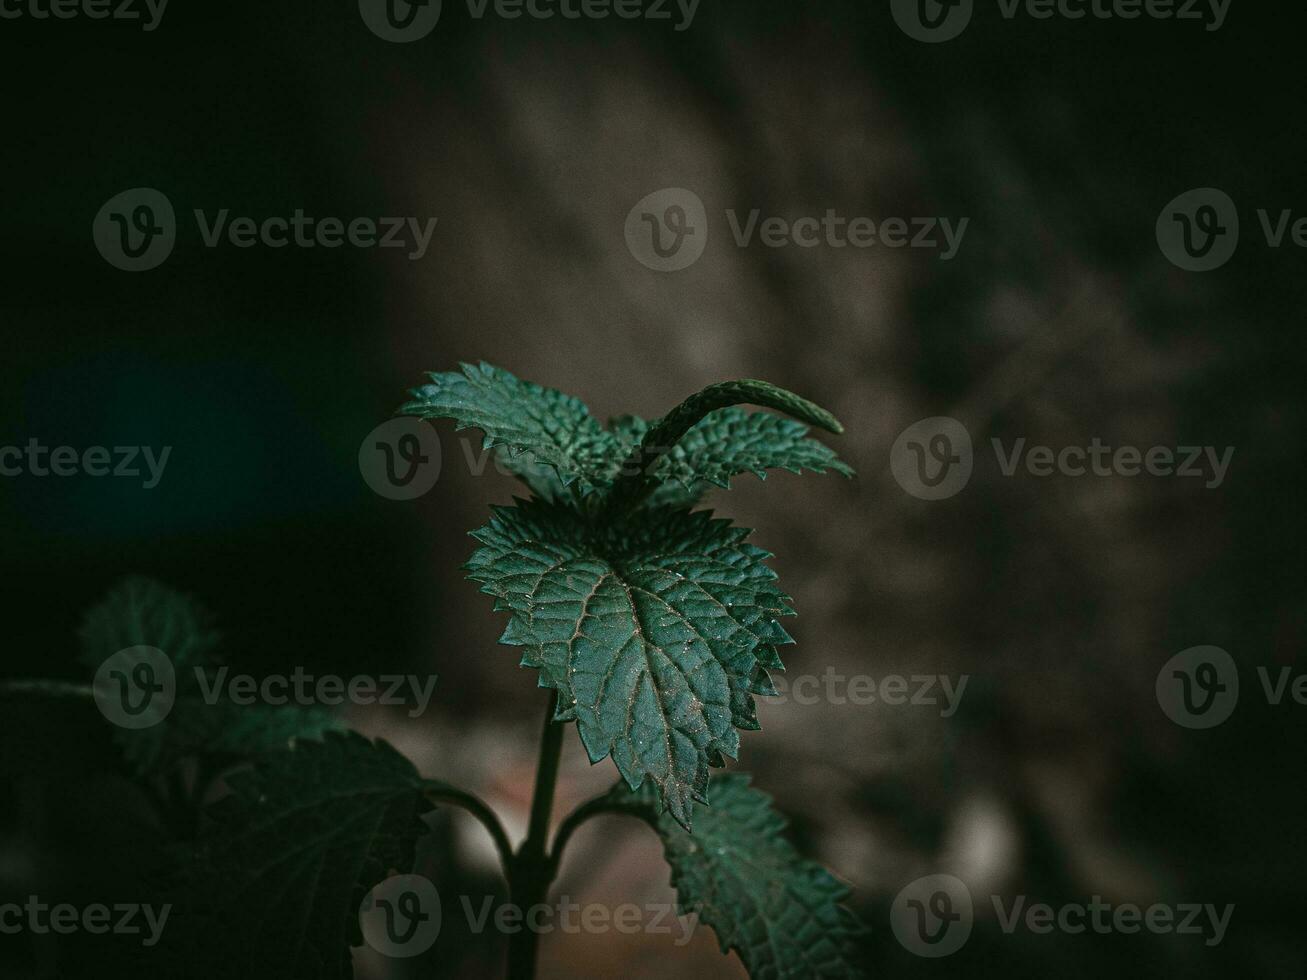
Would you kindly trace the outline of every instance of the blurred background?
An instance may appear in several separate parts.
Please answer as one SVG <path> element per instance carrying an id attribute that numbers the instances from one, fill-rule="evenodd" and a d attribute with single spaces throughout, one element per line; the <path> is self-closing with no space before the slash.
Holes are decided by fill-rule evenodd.
<path id="1" fill-rule="evenodd" d="M 797 843 L 844 878 L 872 935 L 868 967 L 877 976 L 1303 976 L 1303 705 L 1267 702 L 1255 668 L 1299 671 L 1304 632 L 1302 247 L 1268 247 L 1255 210 L 1303 209 L 1300 42 L 1280 9 L 1235 2 L 1219 31 L 1180 20 L 1006 17 L 984 2 L 960 37 L 935 45 L 907 36 L 884 3 L 703 0 L 685 31 L 668 21 L 476 17 L 449 0 L 429 37 L 392 44 L 371 31 L 353 4 L 236 3 L 168 6 L 154 30 L 121 20 L 7 18 L 0 27 L 5 139 L 0 446 L 172 446 L 160 481 L 25 474 L 0 478 L 0 678 L 46 676 L 89 684 L 75 660 L 80 616 L 127 573 L 147 574 L 198 596 L 216 612 L 233 667 L 247 672 L 438 672 L 430 710 L 352 709 L 349 724 L 395 743 L 424 772 L 476 789 L 523 834 L 545 695 L 498 638 L 505 623 L 459 572 L 490 504 L 509 502 L 517 484 L 476 461 L 480 442 L 438 424 L 444 464 L 432 490 L 408 503 L 375 494 L 359 474 L 359 444 L 428 372 L 483 359 L 586 400 L 595 415 L 658 414 L 715 380 L 763 377 L 823 403 L 848 429 L 830 442 L 860 475 L 743 477 L 705 503 L 756 531 L 795 604 L 789 674 L 968 678 L 955 712 L 915 704 L 765 703 L 737 762 L 789 817 Z M 0 703 L 0 903 L 33 894 L 75 902 L 137 898 L 136 869 L 165 833 L 119 763 L 104 719 L 85 703 Z M 667 935 L 549 935 L 541 942 L 541 977 L 744 977 L 705 928 L 682 950 Z M 289 217 L 297 208 L 312 216 L 438 218 L 428 250 L 206 245 L 192 213 Z M 1227 479 L 1215 489 L 1193 478 L 1004 475 L 989 445 L 1235 447 Z M 1004 932 L 989 896 L 1038 902 L 1235 905 L 1223 942 L 1187 935 Z M 583 902 L 665 902 L 671 895 L 657 840 L 633 823 L 606 817 L 579 832 L 554 891 Z M 969 218 L 955 257 L 925 248 L 736 245 L 726 214 L 818 218 L 831 209 L 843 216 Z M 1209 274 L 1182 271 L 1160 250 L 1153 226 L 1169 201 L 1194 187 L 1219 187 L 1239 204 L 1244 236 L 1232 260 Z M 945 960 L 917 958 L 891 934 L 890 903 L 909 881 L 939 872 L 965 879 L 977 904 L 970 942 Z M 1229 651 L 1244 681 L 1238 710 L 1221 726 L 1200 732 L 1172 723 L 1154 694 L 1158 670 L 1179 651 L 1207 643 Z M 958 418 L 976 444 L 974 475 L 962 493 L 934 502 L 909 495 L 890 472 L 890 448 L 906 426 L 933 415 Z M 97 252 L 91 224 L 107 200 L 138 186 L 159 189 L 177 210 L 176 248 L 149 272 L 122 272 Z M 689 268 L 659 273 L 637 260 L 623 232 L 632 207 L 661 188 L 689 188 L 706 207 L 706 248 Z M 466 815 L 442 811 L 419 864 L 446 896 L 502 894 L 489 841 Z M 356 952 L 359 978 L 501 975 L 502 939 L 465 933 L 449 915 L 437 946 L 417 964 Z M 97 955 L 71 939 L 0 935 L 0 977 L 84 976 Z M 590 766 L 569 729 L 556 814 L 610 785 L 612 765 Z"/>

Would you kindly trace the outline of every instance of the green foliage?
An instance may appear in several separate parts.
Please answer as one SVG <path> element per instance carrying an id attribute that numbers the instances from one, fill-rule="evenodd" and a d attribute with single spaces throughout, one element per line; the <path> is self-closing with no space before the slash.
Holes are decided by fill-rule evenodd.
<path id="1" fill-rule="evenodd" d="M 484 448 L 505 447 L 501 459 L 520 476 L 531 477 L 543 466 L 551 467 L 563 487 L 577 486 L 583 496 L 606 484 L 605 470 L 613 454 L 614 438 L 600 427 L 580 400 L 532 383 L 521 381 L 508 372 L 484 363 L 478 366 L 462 364 L 462 373 L 430 373 L 430 383 L 411 391 L 413 400 L 403 406 L 400 412 L 422 418 L 444 418 L 456 420 L 458 430 L 474 426 L 485 432 Z"/>
<path id="2" fill-rule="evenodd" d="M 500 642 L 523 648 L 521 664 L 539 670 L 539 685 L 557 692 L 545 734 L 526 840 L 515 851 L 496 815 L 476 796 L 425 778 L 387 743 L 336 731 L 333 716 L 320 709 L 204 701 L 223 660 L 210 614 L 194 600 L 148 579 L 129 579 L 86 615 L 80 660 L 92 671 L 126 647 L 149 646 L 167 653 L 176 675 L 176 699 L 165 719 L 149 728 L 114 731 L 132 769 L 151 788 L 173 843 L 159 850 L 175 916 L 158 950 L 140 949 L 139 970 L 161 976 L 346 980 L 352 975 L 349 948 L 363 941 L 357 916 L 364 894 L 392 871 L 410 872 L 432 800 L 464 807 L 490 831 L 515 902 L 544 902 L 573 826 L 595 813 L 617 810 L 640 816 L 661 835 L 683 912 L 697 912 L 757 978 L 861 977 L 861 929 L 842 905 L 848 891 L 823 868 L 801 857 L 785 837 L 785 821 L 743 775 L 707 776 L 740 751 L 739 731 L 759 728 L 753 697 L 776 693 L 768 671 L 783 669 L 777 647 L 793 642 L 779 620 L 793 614 L 762 549 L 746 542 L 751 531 L 692 508 L 706 489 L 728 487 L 733 476 L 775 470 L 853 473 L 829 448 L 807 437 L 807 423 L 841 433 L 839 421 L 817 405 L 762 381 L 711 385 L 653 422 L 621 415 L 603 429 L 579 400 L 484 364 L 430 377 L 401 411 L 477 427 L 533 496 L 494 510 L 465 569 L 510 619 Z M 592 763 L 611 756 L 625 782 L 575 812 L 550 846 L 547 839 L 563 722 L 574 722 Z M 528 928 L 509 938 L 510 978 L 533 977 L 536 938 Z M 28 681 L 0 685 L 0 692 L 85 696 L 87 686 Z M 206 806 L 204 788 L 224 771 L 228 795 Z M 739 403 L 761 404 L 794 417 L 740 411 Z"/>
<path id="3" fill-rule="evenodd" d="M 213 625 L 213 615 L 195 599 L 148 578 L 136 576 L 126 579 L 101 602 L 86 613 L 79 635 L 82 642 L 80 657 L 83 664 L 95 671 L 103 660 L 123 649 L 135 646 L 153 646 L 167 653 L 176 671 L 185 672 L 194 666 L 212 663 L 221 637 Z"/>
<path id="4" fill-rule="evenodd" d="M 691 427 L 679 441 L 652 463 L 651 473 L 655 486 L 649 497 L 649 505 L 690 506 L 698 502 L 704 492 L 713 487 L 728 488 L 732 476 L 748 472 L 765 481 L 768 469 L 781 469 L 797 474 L 806 469 L 818 473 L 832 471 L 851 477 L 854 471 L 824 444 L 807 437 L 808 427 L 794 420 L 762 412 L 747 412 L 732 407 L 716 410 Z M 612 420 L 609 425 L 628 457 L 645 437 L 651 425 L 639 417 L 626 415 Z"/>
<path id="5" fill-rule="evenodd" d="M 420 778 L 411 763 L 384 741 L 372 742 L 354 733 L 327 733 L 321 741 L 301 741 L 228 778 L 231 794 L 211 808 L 201 838 L 186 851 L 174 925 L 167 933 L 163 953 L 175 976 L 283 977 L 292 980 L 348 980 L 353 976 L 349 947 L 362 945 L 357 913 L 365 893 L 393 868 L 412 868 L 416 841 L 427 829 L 420 817 L 432 808 L 424 793 L 436 786 Z"/>
<path id="6" fill-rule="evenodd" d="M 702 920 L 713 927 L 723 951 L 735 949 L 754 980 L 778 980 L 782 978 L 845 978 L 863 975 L 865 930 L 842 904 L 849 891 L 819 864 L 803 859 L 785 837 L 786 823 L 766 795 L 750 787 L 747 775 L 729 774 L 714 781 L 710 806 L 701 807 L 693 835 L 658 810 L 656 798 L 647 788 L 633 793 L 620 784 L 609 794 L 608 807 L 645 819 L 661 836 L 682 915 L 697 912 Z"/>
<path id="7" fill-rule="evenodd" d="M 176 673 L 176 700 L 166 719 L 154 726 L 136 730 L 115 727 L 114 738 L 129 766 L 138 773 L 157 773 L 174 769 L 184 758 L 202 756 L 218 759 L 234 759 L 284 749 L 294 737 L 311 737 L 340 726 L 335 716 L 326 709 L 294 705 L 276 706 L 263 704 L 237 705 L 225 700 L 207 703 L 196 670 L 203 672 L 212 689 L 212 673 L 225 662 L 219 651 L 220 639 L 210 612 L 193 598 L 147 578 L 133 577 L 126 580 L 86 614 L 81 631 L 81 661 L 93 671 L 110 655 L 132 646 L 151 646 L 168 655 Z"/>
<path id="8" fill-rule="evenodd" d="M 768 469 L 783 469 L 797 474 L 807 469 L 820 474 L 830 470 L 850 477 L 854 471 L 823 444 L 806 437 L 807 427 L 796 421 L 767 413 L 747 412 L 734 408 L 724 408 L 714 412 L 688 430 L 685 436 L 658 461 L 654 474 L 659 483 L 674 480 L 686 487 L 705 482 L 722 488 L 728 487 L 730 478 L 740 473 L 751 473 L 764 480 Z"/>
<path id="9" fill-rule="evenodd" d="M 749 531 L 689 510 L 707 485 L 727 487 L 732 476 L 748 471 L 764 478 L 768 468 L 853 473 L 799 421 L 732 407 L 735 400 L 755 400 L 793 413 L 833 431 L 842 431 L 838 421 L 822 408 L 765 382 L 729 382 L 709 387 L 654 423 L 627 414 L 601 431 L 581 401 L 484 364 L 456 374 L 435 374 L 402 410 L 427 418 L 443 416 L 484 429 L 487 442 L 552 464 L 558 475 L 556 485 L 526 478 L 539 500 L 496 510 L 490 523 L 472 534 L 480 544 L 466 567 L 472 580 L 513 616 L 500 642 L 526 647 L 521 664 L 541 670 L 540 685 L 559 690 L 559 719 L 575 721 L 592 763 L 610 756 L 632 789 L 651 779 L 664 806 L 688 829 L 694 800 L 704 800 L 709 770 L 738 755 L 738 729 L 758 729 L 753 695 L 775 693 L 766 670 L 783 668 L 775 647 L 792 641 L 777 620 L 791 612 L 761 549 L 744 543 Z M 569 499 L 560 489 L 575 483 L 583 492 Z"/>
<path id="10" fill-rule="evenodd" d="M 475 426 L 485 432 L 484 447 L 500 447 L 500 460 L 543 500 L 563 500 L 563 489 L 572 489 L 571 503 L 611 489 L 635 467 L 653 483 L 648 504 L 694 504 L 707 484 L 726 488 L 732 476 L 748 471 L 764 479 L 767 469 L 834 471 L 850 477 L 854 472 L 827 447 L 807 437 L 804 424 L 765 413 L 749 413 L 730 407 L 741 400 L 771 405 L 835 432 L 842 431 L 833 416 L 804 399 L 762 382 L 731 382 L 711 387 L 668 416 L 653 423 L 632 415 L 617 416 L 603 429 L 578 398 L 519 379 L 504 370 L 484 363 L 462 366 L 462 372 L 430 373 L 430 383 L 411 390 L 412 398 L 399 412 L 426 419 L 454 419 L 457 430 Z M 632 458 L 644 441 L 649 459 Z"/>
<path id="11" fill-rule="evenodd" d="M 776 618 L 790 612 L 760 549 L 743 542 L 749 532 L 701 512 L 649 510 L 619 524 L 588 525 L 576 512 L 555 504 L 537 502 L 497 509 L 491 523 L 473 534 L 481 544 L 468 566 L 470 576 L 512 616 L 501 642 L 526 647 L 522 663 L 541 670 L 541 684 L 559 690 L 559 718 L 574 720 L 593 763 L 610 755 L 632 788 L 650 778 L 675 818 L 690 826 L 692 800 L 703 800 L 710 765 L 722 766 L 724 756 L 737 757 L 740 729 L 758 729 L 751 693 L 771 690 L 765 668 L 781 668 L 775 645 L 792 642 Z"/>

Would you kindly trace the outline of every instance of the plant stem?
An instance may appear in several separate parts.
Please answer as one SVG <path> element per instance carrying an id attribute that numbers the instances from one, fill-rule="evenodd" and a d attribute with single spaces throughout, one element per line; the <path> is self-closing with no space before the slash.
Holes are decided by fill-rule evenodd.
<path id="1" fill-rule="evenodd" d="M 0 682 L 0 697 L 7 695 L 19 696 L 34 695 L 61 698 L 90 698 L 95 695 L 92 686 L 68 682 L 42 679 L 15 679 Z"/>
<path id="2" fill-rule="evenodd" d="M 582 823 L 595 816 L 610 813 L 630 813 L 629 809 L 613 801 L 609 792 L 588 800 L 579 806 L 562 821 L 554 838 L 554 842 L 549 857 L 551 880 L 557 876 L 563 853 L 572 836 Z"/>
<path id="3" fill-rule="evenodd" d="M 482 823 L 492 838 L 506 878 L 510 875 L 513 864 L 513 853 L 511 844 L 503 827 L 494 811 L 478 797 L 470 793 L 442 783 L 431 783 L 425 794 L 426 798 L 433 803 L 444 803 L 462 808 Z"/>
<path id="4" fill-rule="evenodd" d="M 545 900 L 556 869 L 548 854 L 548 831 L 561 755 L 563 725 L 554 720 L 556 695 L 551 691 L 544 718 L 539 758 L 532 801 L 527 836 L 514 857 L 510 873 L 510 898 L 522 917 L 521 929 L 510 936 L 508 955 L 508 980 L 534 980 L 535 964 L 538 935 L 530 926 L 529 909 Z"/>

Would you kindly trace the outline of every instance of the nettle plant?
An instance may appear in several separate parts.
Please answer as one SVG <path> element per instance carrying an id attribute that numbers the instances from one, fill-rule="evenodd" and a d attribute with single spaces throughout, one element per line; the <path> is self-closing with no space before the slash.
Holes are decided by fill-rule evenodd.
<path id="1" fill-rule="evenodd" d="M 708 775 L 738 755 L 741 731 L 759 729 L 753 697 L 777 694 L 768 672 L 783 669 L 777 647 L 793 642 L 779 621 L 792 612 L 762 549 L 746 542 L 750 531 L 694 508 L 705 491 L 746 472 L 764 478 L 769 469 L 853 472 L 828 447 L 808 437 L 808 424 L 840 434 L 839 421 L 814 403 L 765 382 L 748 380 L 711 385 L 654 422 L 623 415 L 602 427 L 580 400 L 483 364 L 431 375 L 399 412 L 476 428 L 532 495 L 494 510 L 465 569 L 509 619 L 500 643 L 522 648 L 521 665 L 538 671 L 538 685 L 550 690 L 526 838 L 514 849 L 499 819 L 481 799 L 444 782 L 424 778 L 389 744 L 344 731 L 317 709 L 199 704 L 184 670 L 212 671 L 221 663 L 208 618 L 191 600 L 149 583 L 133 582 L 92 613 L 83 632 L 88 665 L 142 643 L 168 651 L 178 672 L 175 708 L 159 727 L 117 731 L 128 761 L 193 833 L 167 851 L 167 887 L 176 900 L 175 925 L 143 960 L 173 976 L 219 975 L 350 978 L 350 946 L 362 945 L 359 907 L 378 883 L 413 868 L 424 817 L 436 804 L 463 807 L 485 825 L 501 858 L 511 903 L 522 913 L 546 902 L 566 845 L 583 822 L 606 812 L 640 817 L 661 837 L 682 914 L 697 913 L 756 978 L 862 976 L 864 930 L 843 903 L 848 890 L 823 868 L 801 856 L 785 836 L 785 821 L 744 774 Z M 573 722 L 592 764 L 611 757 L 621 778 L 612 790 L 579 806 L 548 835 L 566 724 Z M 508 970 L 513 979 L 533 977 L 538 931 L 523 927 L 509 934 Z M 223 773 L 227 794 L 206 805 L 209 782 Z M 792 417 L 743 410 L 740 404 L 760 405 Z"/>

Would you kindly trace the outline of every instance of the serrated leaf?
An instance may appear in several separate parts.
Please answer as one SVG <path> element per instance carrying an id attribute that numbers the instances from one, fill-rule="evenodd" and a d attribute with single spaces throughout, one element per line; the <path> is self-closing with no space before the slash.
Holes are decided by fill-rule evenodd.
<path id="1" fill-rule="evenodd" d="M 427 419 L 438 418 L 454 419 L 458 428 L 476 427 L 485 433 L 484 447 L 505 447 L 510 451 L 501 455 L 501 461 L 517 475 L 532 479 L 533 490 L 548 477 L 537 477 L 531 471 L 545 465 L 553 469 L 563 487 L 576 484 L 583 495 L 602 486 L 597 474 L 614 458 L 613 440 L 590 414 L 585 404 L 573 396 L 519 379 L 507 371 L 482 362 L 478 365 L 461 364 L 462 372 L 429 373 L 430 383 L 410 391 L 413 399 L 400 408 L 401 413 Z"/>
<path id="2" fill-rule="evenodd" d="M 188 757 L 201 754 L 230 757 L 243 757 L 284 749 L 293 737 L 313 737 L 342 726 L 334 713 L 317 706 L 236 705 L 227 700 L 206 703 L 196 670 L 208 672 L 224 663 L 211 613 L 193 598 L 148 578 L 130 577 L 87 613 L 79 635 L 82 641 L 80 660 L 93 669 L 118 651 L 135 646 L 151 646 L 168 655 L 176 673 L 176 700 L 166 718 L 152 727 L 134 730 L 115 728 L 114 739 L 130 768 L 137 773 L 169 770 Z"/>
<path id="3" fill-rule="evenodd" d="M 349 947 L 362 944 L 357 915 L 364 894 L 394 868 L 406 873 L 412 868 L 416 841 L 427 830 L 420 817 L 432 808 L 424 794 L 429 787 L 409 761 L 383 741 L 372 742 L 354 733 L 329 733 L 320 741 L 297 741 L 293 747 L 260 760 L 252 769 L 229 777 L 232 794 L 210 809 L 215 821 L 184 857 L 185 875 L 159 955 L 146 958 L 161 977 L 277 977 L 292 980 L 348 980 L 353 976 Z"/>
<path id="4" fill-rule="evenodd" d="M 738 754 L 739 730 L 758 728 L 752 694 L 770 691 L 766 669 L 783 669 L 775 647 L 792 641 L 777 619 L 792 614 L 761 549 L 744 542 L 750 531 L 700 513 L 661 509 L 640 512 L 618 526 L 591 524 L 570 509 L 533 500 L 512 508 L 497 508 L 490 523 L 472 535 L 481 543 L 466 567 L 470 576 L 512 618 L 500 642 L 526 647 L 522 663 L 541 670 L 540 685 L 559 690 L 560 717 L 574 720 L 592 763 L 610 755 L 632 788 L 652 780 L 664 805 L 685 827 L 690 825 L 692 800 L 704 798 L 709 769 Z"/>
<path id="5" fill-rule="evenodd" d="M 182 671 L 194 665 L 217 663 L 216 650 L 220 637 L 214 626 L 212 614 L 195 599 L 148 578 L 135 576 L 125 580 L 85 615 L 79 634 L 82 643 L 79 660 L 93 670 L 110 656 L 126 648 L 142 645 L 155 647 L 166 652 L 177 670 Z"/>
<path id="6" fill-rule="evenodd" d="M 186 758 L 198 755 L 237 759 L 256 756 L 285 749 L 294 739 L 320 737 L 324 732 L 344 730 L 343 721 L 327 708 L 311 705 L 236 704 L 223 700 L 210 704 L 196 693 L 190 691 L 180 696 L 166 719 L 154 727 L 137 731 L 121 730 L 115 736 L 129 765 L 138 773 L 169 770 Z"/>
<path id="7" fill-rule="evenodd" d="M 612 487 L 651 424 L 634 415 L 618 416 L 602 429 L 580 399 L 515 377 L 509 372 L 483 362 L 477 366 L 462 364 L 462 372 L 430 373 L 430 383 L 411 391 L 412 398 L 399 412 L 423 418 L 450 418 L 461 428 L 476 427 L 485 433 L 484 446 L 498 448 L 500 464 L 522 479 L 541 500 L 575 503 L 566 492 L 570 487 L 577 500 Z M 692 506 L 709 486 L 727 487 L 732 476 L 749 471 L 763 478 L 768 469 L 835 471 L 851 476 L 853 471 L 822 443 L 806 437 L 809 428 L 801 422 L 768 413 L 723 408 L 707 414 L 658 459 L 651 473 L 654 484 L 643 497 L 643 507 Z M 793 413 L 800 404 L 825 415 L 830 414 L 783 390 L 757 382 L 740 382 L 732 387 L 732 397 L 747 398 L 762 386 L 790 399 L 784 406 Z"/>
<path id="8" fill-rule="evenodd" d="M 504 469 L 521 479 L 536 497 L 548 501 L 567 501 L 567 490 L 554 467 L 539 463 L 531 453 L 525 452 L 514 455 L 502 446 L 496 449 L 497 459 Z"/>
<path id="9" fill-rule="evenodd" d="M 688 488 L 700 482 L 728 488 L 730 477 L 749 472 L 765 480 L 767 469 L 783 469 L 797 474 L 805 469 L 820 473 L 830 470 L 851 477 L 854 471 L 839 459 L 835 452 L 821 442 L 807 437 L 809 427 L 792 419 L 764 412 L 748 412 L 735 408 L 725 408 L 713 412 L 697 423 L 656 465 L 654 474 L 665 480 L 675 480 Z"/>
<path id="10" fill-rule="evenodd" d="M 855 474 L 827 445 L 808 437 L 809 427 L 798 421 L 766 412 L 749 412 L 734 407 L 715 410 L 695 425 L 672 447 L 654 463 L 651 474 L 657 485 L 647 499 L 647 506 L 692 506 L 711 487 L 729 488 L 731 478 L 746 472 L 765 480 L 768 469 L 781 469 L 796 473 L 808 470 L 818 473 L 833 471 L 849 477 Z M 623 461 L 648 431 L 649 423 L 635 416 L 622 416 L 611 420 L 608 426 L 622 448 Z"/>
<path id="11" fill-rule="evenodd" d="M 667 479 L 663 473 L 664 461 L 660 459 L 655 467 L 654 474 L 659 481 L 649 493 L 642 506 L 651 510 L 663 507 L 689 508 L 697 503 L 710 486 L 705 483 L 686 483 L 676 479 Z M 620 473 L 621 466 L 640 443 L 649 428 L 649 424 L 645 419 L 632 415 L 622 415 L 609 420 L 608 427 L 619 445 L 618 458 L 612 469 L 605 474 L 610 485 Z"/>
<path id="12" fill-rule="evenodd" d="M 766 794 L 750 787 L 748 775 L 728 774 L 713 781 L 709 805 L 697 808 L 693 836 L 658 810 L 654 796 L 647 790 L 632 792 L 620 784 L 608 796 L 613 808 L 644 818 L 661 836 L 682 915 L 695 912 L 716 931 L 722 951 L 735 950 L 754 980 L 788 980 L 792 978 L 852 978 L 867 976 L 862 943 L 866 930 L 843 904 L 849 890 L 820 865 L 802 857 L 785 836 L 786 822 Z"/>

